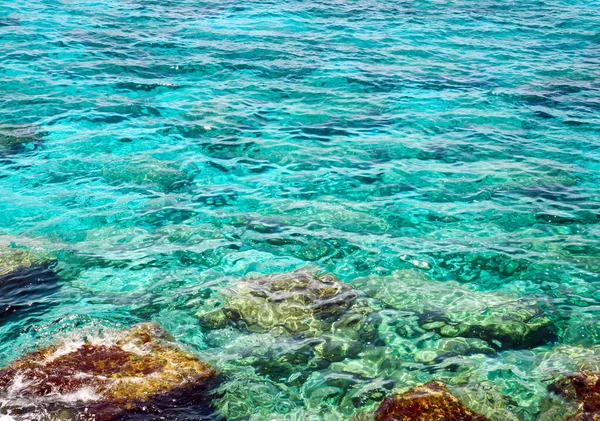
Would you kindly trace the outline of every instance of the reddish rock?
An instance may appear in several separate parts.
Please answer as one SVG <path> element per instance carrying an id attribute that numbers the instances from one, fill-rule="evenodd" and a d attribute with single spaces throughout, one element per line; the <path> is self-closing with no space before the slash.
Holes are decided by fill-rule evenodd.
<path id="1" fill-rule="evenodd" d="M 442 383 L 434 381 L 412 389 L 402 394 L 395 394 L 385 399 L 378 408 L 375 414 L 375 421 L 488 421 L 487 418 L 474 412 L 462 404 L 458 399 L 448 392 L 446 386 Z"/>
<path id="2" fill-rule="evenodd" d="M 0 370 L 0 402 L 6 402 L 13 413 L 30 413 L 43 408 L 44 412 L 55 415 L 62 419 L 78 419 L 82 411 L 97 421 L 112 420 L 128 412 L 162 413 L 166 407 L 173 407 L 184 402 L 188 404 L 203 401 L 207 382 L 215 376 L 215 371 L 208 365 L 178 348 L 157 324 L 145 323 L 121 332 L 109 341 L 94 340 L 59 344 L 26 355 Z"/>
<path id="3" fill-rule="evenodd" d="M 577 412 L 565 419 L 569 421 L 589 421 L 600 420 L 600 372 L 578 372 L 571 373 L 549 386 L 549 390 L 564 397 L 569 401 L 577 405 Z"/>

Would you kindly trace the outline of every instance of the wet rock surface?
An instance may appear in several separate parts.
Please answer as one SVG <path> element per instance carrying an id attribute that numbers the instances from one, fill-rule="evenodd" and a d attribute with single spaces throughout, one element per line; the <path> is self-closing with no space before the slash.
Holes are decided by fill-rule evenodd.
<path id="1" fill-rule="evenodd" d="M 488 419 L 482 415 L 476 413 L 465 406 L 458 399 L 448 392 L 446 386 L 442 383 L 433 381 L 412 389 L 402 394 L 395 394 L 387 398 L 380 404 L 375 413 L 375 421 L 487 421 Z"/>
<path id="2" fill-rule="evenodd" d="M 487 342 L 492 347 L 501 349 L 533 347 L 555 339 L 553 324 L 538 304 L 533 300 L 514 299 L 494 293 L 485 293 L 472 290 L 454 282 L 436 282 L 423 273 L 413 270 L 399 270 L 384 279 L 376 276 L 354 280 L 353 284 L 356 288 L 361 289 L 370 296 L 396 309 L 413 313 L 418 316 L 420 328 L 436 332 L 444 337 L 457 337 L 478 338 Z"/>
<path id="3" fill-rule="evenodd" d="M 28 354 L 0 370 L 0 406 L 9 410 L 15 415 L 47 414 L 47 419 L 86 419 L 103 420 L 130 419 L 139 414 L 172 416 L 185 407 L 182 419 L 202 419 L 202 415 L 208 413 L 209 391 L 217 372 L 194 356 L 181 350 L 164 330 L 154 323 L 145 323 L 117 333 L 110 339 L 85 338 L 69 341 Z"/>

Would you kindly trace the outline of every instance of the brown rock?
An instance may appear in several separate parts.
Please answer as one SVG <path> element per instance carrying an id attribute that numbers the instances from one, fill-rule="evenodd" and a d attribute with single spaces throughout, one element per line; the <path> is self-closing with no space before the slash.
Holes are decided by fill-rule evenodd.
<path id="1" fill-rule="evenodd" d="M 157 324 L 145 323 L 119 333 L 115 341 L 66 343 L 48 347 L 26 355 L 0 370 L 0 402 L 19 402 L 16 411 L 26 413 L 42 408 L 51 415 L 62 414 L 66 411 L 76 420 L 83 410 L 95 420 L 112 420 L 127 412 L 162 410 L 161 405 L 175 406 L 183 401 L 189 403 L 204 399 L 202 395 L 198 395 L 207 381 L 215 376 L 215 371 L 208 365 L 178 348 Z"/>
<path id="2" fill-rule="evenodd" d="M 600 420 L 600 372 L 578 372 L 571 373 L 549 386 L 549 390 L 562 396 L 569 401 L 578 405 L 577 412 L 573 415 L 567 417 L 566 420 L 571 421 L 587 421 Z"/>
<path id="3" fill-rule="evenodd" d="M 375 421 L 488 421 L 486 417 L 476 413 L 463 405 L 459 400 L 449 393 L 446 387 L 443 383 L 433 381 L 418 387 L 412 389 L 402 394 L 395 394 L 385 399 L 378 408 L 375 414 Z"/>

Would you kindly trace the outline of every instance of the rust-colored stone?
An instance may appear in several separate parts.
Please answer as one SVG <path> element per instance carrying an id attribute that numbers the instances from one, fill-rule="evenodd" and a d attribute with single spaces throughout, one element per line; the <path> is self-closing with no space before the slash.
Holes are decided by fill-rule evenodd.
<path id="1" fill-rule="evenodd" d="M 566 375 L 549 386 L 549 390 L 558 394 L 564 397 L 569 401 L 578 405 L 576 413 L 566 418 L 567 421 L 585 421 L 600 420 L 600 372 L 574 372 Z"/>
<path id="2" fill-rule="evenodd" d="M 418 387 L 412 389 L 402 394 L 395 394 L 385 399 L 378 408 L 375 414 L 375 421 L 488 421 L 486 417 L 476 413 L 465 406 L 455 397 L 449 393 L 446 387 L 443 383 L 433 381 Z"/>
<path id="3" fill-rule="evenodd" d="M 155 324 L 146 323 L 121 332 L 115 342 L 106 344 L 96 341 L 70 345 L 65 343 L 45 348 L 22 357 L 0 371 L 0 400 L 20 402 L 18 410 L 23 410 L 22 406 L 48 405 L 50 411 L 74 411 L 72 416 L 76 418 L 78 409 L 64 403 L 64 396 L 80 395 L 82 410 L 90 411 L 96 420 L 111 420 L 126 411 L 151 408 L 159 400 L 170 405 L 176 404 L 178 397 L 188 402 L 191 394 L 197 394 L 207 380 L 215 376 L 215 370 L 192 355 L 181 350 L 173 343 L 169 341 L 163 331 Z"/>

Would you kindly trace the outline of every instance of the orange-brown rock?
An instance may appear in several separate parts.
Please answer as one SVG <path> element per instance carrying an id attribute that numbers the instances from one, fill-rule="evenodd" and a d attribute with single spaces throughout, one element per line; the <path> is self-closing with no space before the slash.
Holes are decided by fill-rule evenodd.
<path id="1" fill-rule="evenodd" d="M 385 399 L 380 405 L 376 411 L 375 416 L 375 421 L 487 421 L 487 418 L 482 415 L 476 413 L 465 406 L 455 397 L 449 392 L 443 383 L 433 381 L 412 389 L 402 394 L 395 394 Z"/>
<path id="2" fill-rule="evenodd" d="M 593 421 L 600 420 L 600 372 L 578 372 L 571 373 L 549 386 L 549 390 L 558 394 L 564 397 L 569 401 L 577 405 L 577 412 L 565 419 L 569 421 Z"/>
<path id="3" fill-rule="evenodd" d="M 72 417 L 77 419 L 79 410 L 87 411 L 96 420 L 111 420 L 128 411 L 152 411 L 153 407 L 165 404 L 175 406 L 179 398 L 187 403 L 204 399 L 201 392 L 207 381 L 215 376 L 215 370 L 195 357 L 181 350 L 157 324 L 146 323 L 118 333 L 109 339 L 66 342 L 28 354 L 0 370 L 0 399 L 5 402 L 18 402 L 17 411 L 28 411 L 27 407 L 35 408 L 44 407 L 46 412 L 60 414 L 64 417 L 65 411 L 72 411 Z"/>

